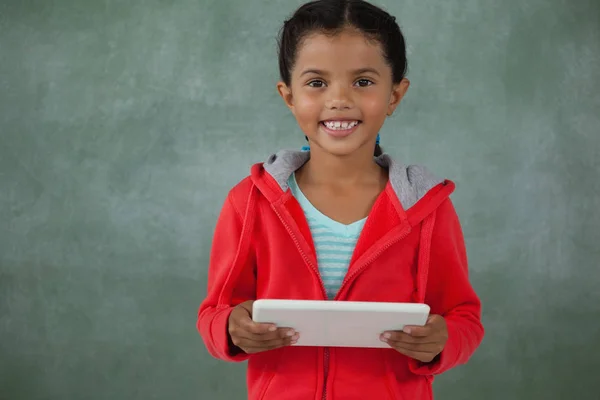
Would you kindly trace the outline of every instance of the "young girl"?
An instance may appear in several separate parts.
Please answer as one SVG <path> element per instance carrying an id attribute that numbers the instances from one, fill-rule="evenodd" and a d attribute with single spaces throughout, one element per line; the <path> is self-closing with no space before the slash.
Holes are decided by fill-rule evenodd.
<path id="1" fill-rule="evenodd" d="M 250 399 L 362 399 L 432 399 L 432 377 L 467 361 L 481 342 L 484 332 L 480 320 L 480 302 L 468 279 L 467 259 L 459 221 L 449 197 L 455 186 L 451 181 L 437 179 L 422 167 L 401 165 L 379 149 L 378 133 L 386 117 L 392 115 L 409 87 L 404 38 L 393 16 L 362 0 L 319 0 L 303 5 L 283 26 L 279 43 L 280 93 L 308 140 L 310 151 L 283 151 L 252 167 L 250 175 L 230 191 L 217 223 L 209 268 L 208 295 L 200 307 L 197 327 L 210 353 L 216 358 L 236 362 L 248 360 L 247 384 Z M 418 302 L 429 304 L 432 313 L 425 327 L 408 327 L 402 332 L 383 332 L 380 339 L 389 345 L 389 349 L 293 347 L 301 332 L 251 321 L 252 300 L 268 298 L 351 301 Z"/>

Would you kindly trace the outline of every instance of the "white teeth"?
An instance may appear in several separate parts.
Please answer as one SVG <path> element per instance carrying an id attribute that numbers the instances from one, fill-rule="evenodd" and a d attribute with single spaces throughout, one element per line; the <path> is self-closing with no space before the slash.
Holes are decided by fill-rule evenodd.
<path id="1" fill-rule="evenodd" d="M 328 122 L 324 122 L 325 126 L 330 129 L 339 130 L 345 130 L 350 129 L 358 125 L 358 121 L 354 121 L 350 122 L 346 121 L 326 121 Z"/>

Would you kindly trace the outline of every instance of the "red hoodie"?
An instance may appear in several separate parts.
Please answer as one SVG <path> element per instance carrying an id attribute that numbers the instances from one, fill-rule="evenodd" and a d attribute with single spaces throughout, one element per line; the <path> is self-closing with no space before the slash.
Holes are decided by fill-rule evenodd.
<path id="1" fill-rule="evenodd" d="M 432 377 L 467 361 L 482 341 L 484 331 L 480 318 L 480 302 L 468 279 L 467 258 L 459 220 L 449 197 L 454 189 L 454 183 L 436 179 L 422 167 L 397 164 L 385 154 L 375 160 L 389 171 L 389 182 L 374 204 L 355 248 L 346 277 L 335 299 L 341 301 L 419 302 L 429 304 L 432 313 L 442 315 L 446 320 L 449 338 L 443 351 L 433 362 L 425 364 L 407 357 L 392 349 L 288 347 L 252 355 L 231 351 L 228 336 L 228 319 L 233 307 L 245 301 L 265 298 L 323 300 L 327 298 L 318 270 L 316 252 L 303 211 L 287 186 L 288 177 L 308 160 L 309 153 L 284 151 L 272 156 L 266 163 L 253 165 L 250 175 L 230 191 L 219 217 L 214 235 L 208 277 L 208 295 L 199 308 L 197 327 L 210 354 L 219 359 L 235 362 L 248 360 L 247 379 L 249 400 L 391 399 L 402 400 L 432 399 Z"/>

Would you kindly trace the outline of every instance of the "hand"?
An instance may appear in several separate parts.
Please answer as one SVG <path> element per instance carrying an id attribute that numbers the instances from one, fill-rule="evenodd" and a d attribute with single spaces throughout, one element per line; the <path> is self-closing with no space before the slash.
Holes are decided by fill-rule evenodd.
<path id="1" fill-rule="evenodd" d="M 443 350 L 448 339 L 447 325 L 443 317 L 439 315 L 431 315 L 428 319 L 426 325 L 421 327 L 417 326 L 406 326 L 403 331 L 391 332 L 384 332 L 381 337 L 381 340 L 387 343 L 393 348 L 399 352 L 409 357 L 425 363 L 433 361 Z"/>
<path id="2" fill-rule="evenodd" d="M 295 344 L 300 336 L 293 329 L 279 328 L 271 324 L 261 324 L 255 323 L 252 319 L 252 309 L 253 301 L 247 301 L 235 307 L 229 316 L 228 325 L 228 331 L 233 344 L 248 354 L 252 354 L 274 349 Z"/>

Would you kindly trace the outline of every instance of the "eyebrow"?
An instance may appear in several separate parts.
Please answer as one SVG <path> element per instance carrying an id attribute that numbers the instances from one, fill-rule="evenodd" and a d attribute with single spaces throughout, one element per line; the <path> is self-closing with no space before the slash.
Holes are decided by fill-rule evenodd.
<path id="1" fill-rule="evenodd" d="M 367 73 L 371 73 L 375 75 L 380 76 L 380 73 L 376 70 L 372 68 L 363 68 L 352 71 L 353 75 L 359 75 Z M 329 74 L 325 71 L 320 70 L 316 69 L 309 69 L 302 72 L 301 76 L 312 73 L 313 74 L 325 76 Z"/>
<path id="2" fill-rule="evenodd" d="M 367 73 L 371 73 L 375 75 L 380 76 L 380 74 L 376 69 L 370 68 L 366 67 L 368 68 L 362 68 L 354 71 L 352 72 L 356 75 L 359 75 Z"/>

